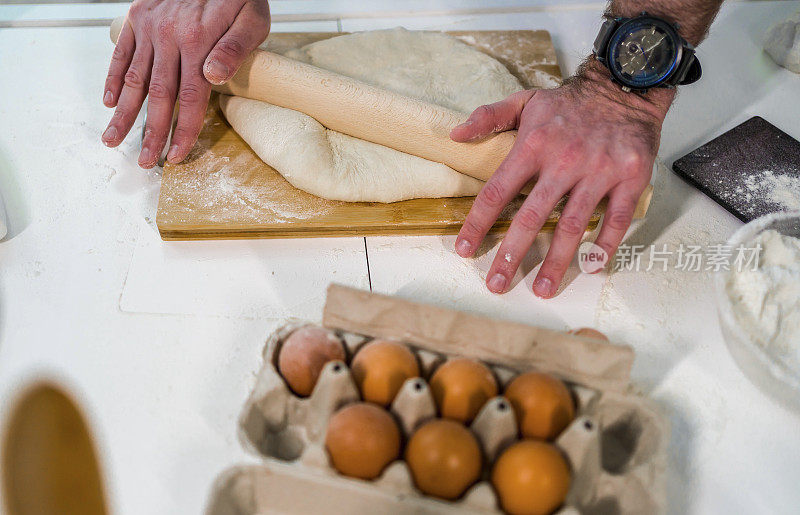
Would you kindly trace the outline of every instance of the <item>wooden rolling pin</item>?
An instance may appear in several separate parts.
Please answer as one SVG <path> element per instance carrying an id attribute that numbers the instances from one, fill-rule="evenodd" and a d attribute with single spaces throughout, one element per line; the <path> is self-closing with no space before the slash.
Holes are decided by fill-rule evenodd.
<path id="1" fill-rule="evenodd" d="M 465 114 L 373 86 L 348 77 L 257 48 L 243 64 L 233 78 L 224 85 L 212 87 L 217 92 L 259 100 L 307 114 L 329 129 L 447 165 L 457 171 L 484 181 L 490 177 L 508 154 L 515 141 L 517 131 L 512 130 L 492 135 L 478 142 L 460 143 L 450 139 L 449 134 L 452 128 L 466 120 Z M 640 219 L 647 210 L 652 193 L 652 187 L 642 195 L 635 216 Z M 121 17 L 114 20 L 111 26 L 111 38 L 115 43 L 125 20 Z"/>

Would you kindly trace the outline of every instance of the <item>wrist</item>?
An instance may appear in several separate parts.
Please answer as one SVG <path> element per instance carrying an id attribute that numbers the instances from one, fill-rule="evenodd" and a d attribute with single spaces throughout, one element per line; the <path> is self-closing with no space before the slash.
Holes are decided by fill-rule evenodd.
<path id="1" fill-rule="evenodd" d="M 663 121 L 677 92 L 674 88 L 652 88 L 645 93 L 629 92 L 623 91 L 620 85 L 613 81 L 610 71 L 593 56 L 589 56 L 579 67 L 574 77 L 566 81 L 576 83 L 583 87 L 612 101 L 646 113 Z"/>

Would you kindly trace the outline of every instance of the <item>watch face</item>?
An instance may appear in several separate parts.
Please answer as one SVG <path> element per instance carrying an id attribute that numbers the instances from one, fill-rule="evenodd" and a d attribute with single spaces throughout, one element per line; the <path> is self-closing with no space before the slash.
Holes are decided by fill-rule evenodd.
<path id="1" fill-rule="evenodd" d="M 680 50 L 677 33 L 671 26 L 661 20 L 650 18 L 635 18 L 624 23 L 616 31 L 611 39 L 608 49 L 608 62 L 613 76 L 625 85 L 635 88 L 650 88 L 662 82 L 675 70 Z"/>

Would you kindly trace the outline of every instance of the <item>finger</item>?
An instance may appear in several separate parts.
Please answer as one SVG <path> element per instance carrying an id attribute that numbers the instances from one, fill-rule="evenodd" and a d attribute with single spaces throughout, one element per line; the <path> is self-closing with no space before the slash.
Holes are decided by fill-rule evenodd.
<path id="1" fill-rule="evenodd" d="M 518 138 L 507 157 L 489 179 L 478 194 L 464 222 L 456 240 L 456 252 L 462 257 L 468 257 L 473 255 L 488 232 L 495 222 L 505 206 L 518 195 L 523 186 L 538 172 L 538 163 L 532 147 Z"/>
<path id="2" fill-rule="evenodd" d="M 148 102 L 147 119 L 141 151 L 138 162 L 142 168 L 151 168 L 156 165 L 166 143 L 170 128 L 178 83 L 178 72 L 180 64 L 179 53 L 174 41 L 170 39 L 159 43 L 156 48 L 152 74 L 148 90 Z"/>
<path id="3" fill-rule="evenodd" d="M 167 157 L 169 163 L 177 163 L 185 159 L 193 147 L 202 128 L 211 90 L 211 86 L 202 74 L 202 58 L 194 57 L 183 54 L 181 61 L 181 78 L 178 99 L 179 108 L 178 117 Z"/>
<path id="4" fill-rule="evenodd" d="M 111 60 L 105 84 L 104 91 L 103 102 L 106 107 L 115 107 L 124 83 L 124 77 L 133 57 L 136 45 L 133 30 L 130 24 L 126 19 L 119 36 Z"/>
<path id="5" fill-rule="evenodd" d="M 566 271 L 572 260 L 579 246 L 589 221 L 597 205 L 609 189 L 609 185 L 586 180 L 579 183 L 572 190 L 569 198 L 556 227 L 552 242 L 542 265 L 533 284 L 533 290 L 536 295 L 543 298 L 550 298 L 555 295 Z"/>
<path id="6" fill-rule="evenodd" d="M 609 259 L 613 256 L 631 224 L 634 212 L 640 196 L 646 185 L 642 186 L 626 183 L 621 183 L 610 192 L 609 198 L 599 234 L 594 243 L 605 251 Z"/>
<path id="7" fill-rule="evenodd" d="M 467 121 L 453 128 L 450 134 L 451 139 L 458 142 L 467 142 L 486 137 L 493 133 L 500 132 L 518 127 L 519 117 L 525 105 L 534 96 L 535 90 L 524 90 L 513 94 L 499 102 L 478 107 L 469 117 Z"/>
<path id="8" fill-rule="evenodd" d="M 150 40 L 142 36 L 137 36 L 137 40 L 141 43 L 137 45 L 131 64 L 124 76 L 124 84 L 120 93 L 115 112 L 107 128 L 102 136 L 102 140 L 108 147 L 115 147 L 121 143 L 130 130 L 134 123 L 147 93 L 153 61 L 153 48 Z"/>
<path id="9" fill-rule="evenodd" d="M 493 293 L 502 293 L 507 290 L 519 266 L 544 224 L 550 216 L 555 206 L 572 185 L 568 182 L 547 178 L 541 178 L 535 185 L 526 199 L 515 215 L 487 275 L 487 286 Z"/>
<path id="10" fill-rule="evenodd" d="M 229 29 L 219 40 L 208 55 L 203 66 L 203 73 L 206 79 L 213 84 L 218 85 L 225 83 L 232 77 L 252 51 L 266 39 L 269 31 L 268 13 L 258 12 L 266 7 L 266 2 L 246 2 Z"/>

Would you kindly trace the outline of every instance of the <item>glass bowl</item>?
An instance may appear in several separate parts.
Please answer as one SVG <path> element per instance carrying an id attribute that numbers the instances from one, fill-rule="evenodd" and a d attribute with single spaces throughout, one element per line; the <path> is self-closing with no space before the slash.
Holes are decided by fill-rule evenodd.
<path id="1" fill-rule="evenodd" d="M 770 352 L 756 341 L 740 324 L 733 310 L 731 300 L 727 292 L 726 284 L 731 271 L 723 271 L 716 274 L 715 285 L 718 314 L 723 335 L 728 348 L 734 359 L 747 377 L 766 393 L 790 409 L 800 412 L 800 370 L 795 369 L 779 357 Z M 739 245 L 748 245 L 763 231 L 771 229 L 788 236 L 800 237 L 800 210 L 767 215 L 749 222 L 735 232 L 727 243 L 734 252 Z"/>

